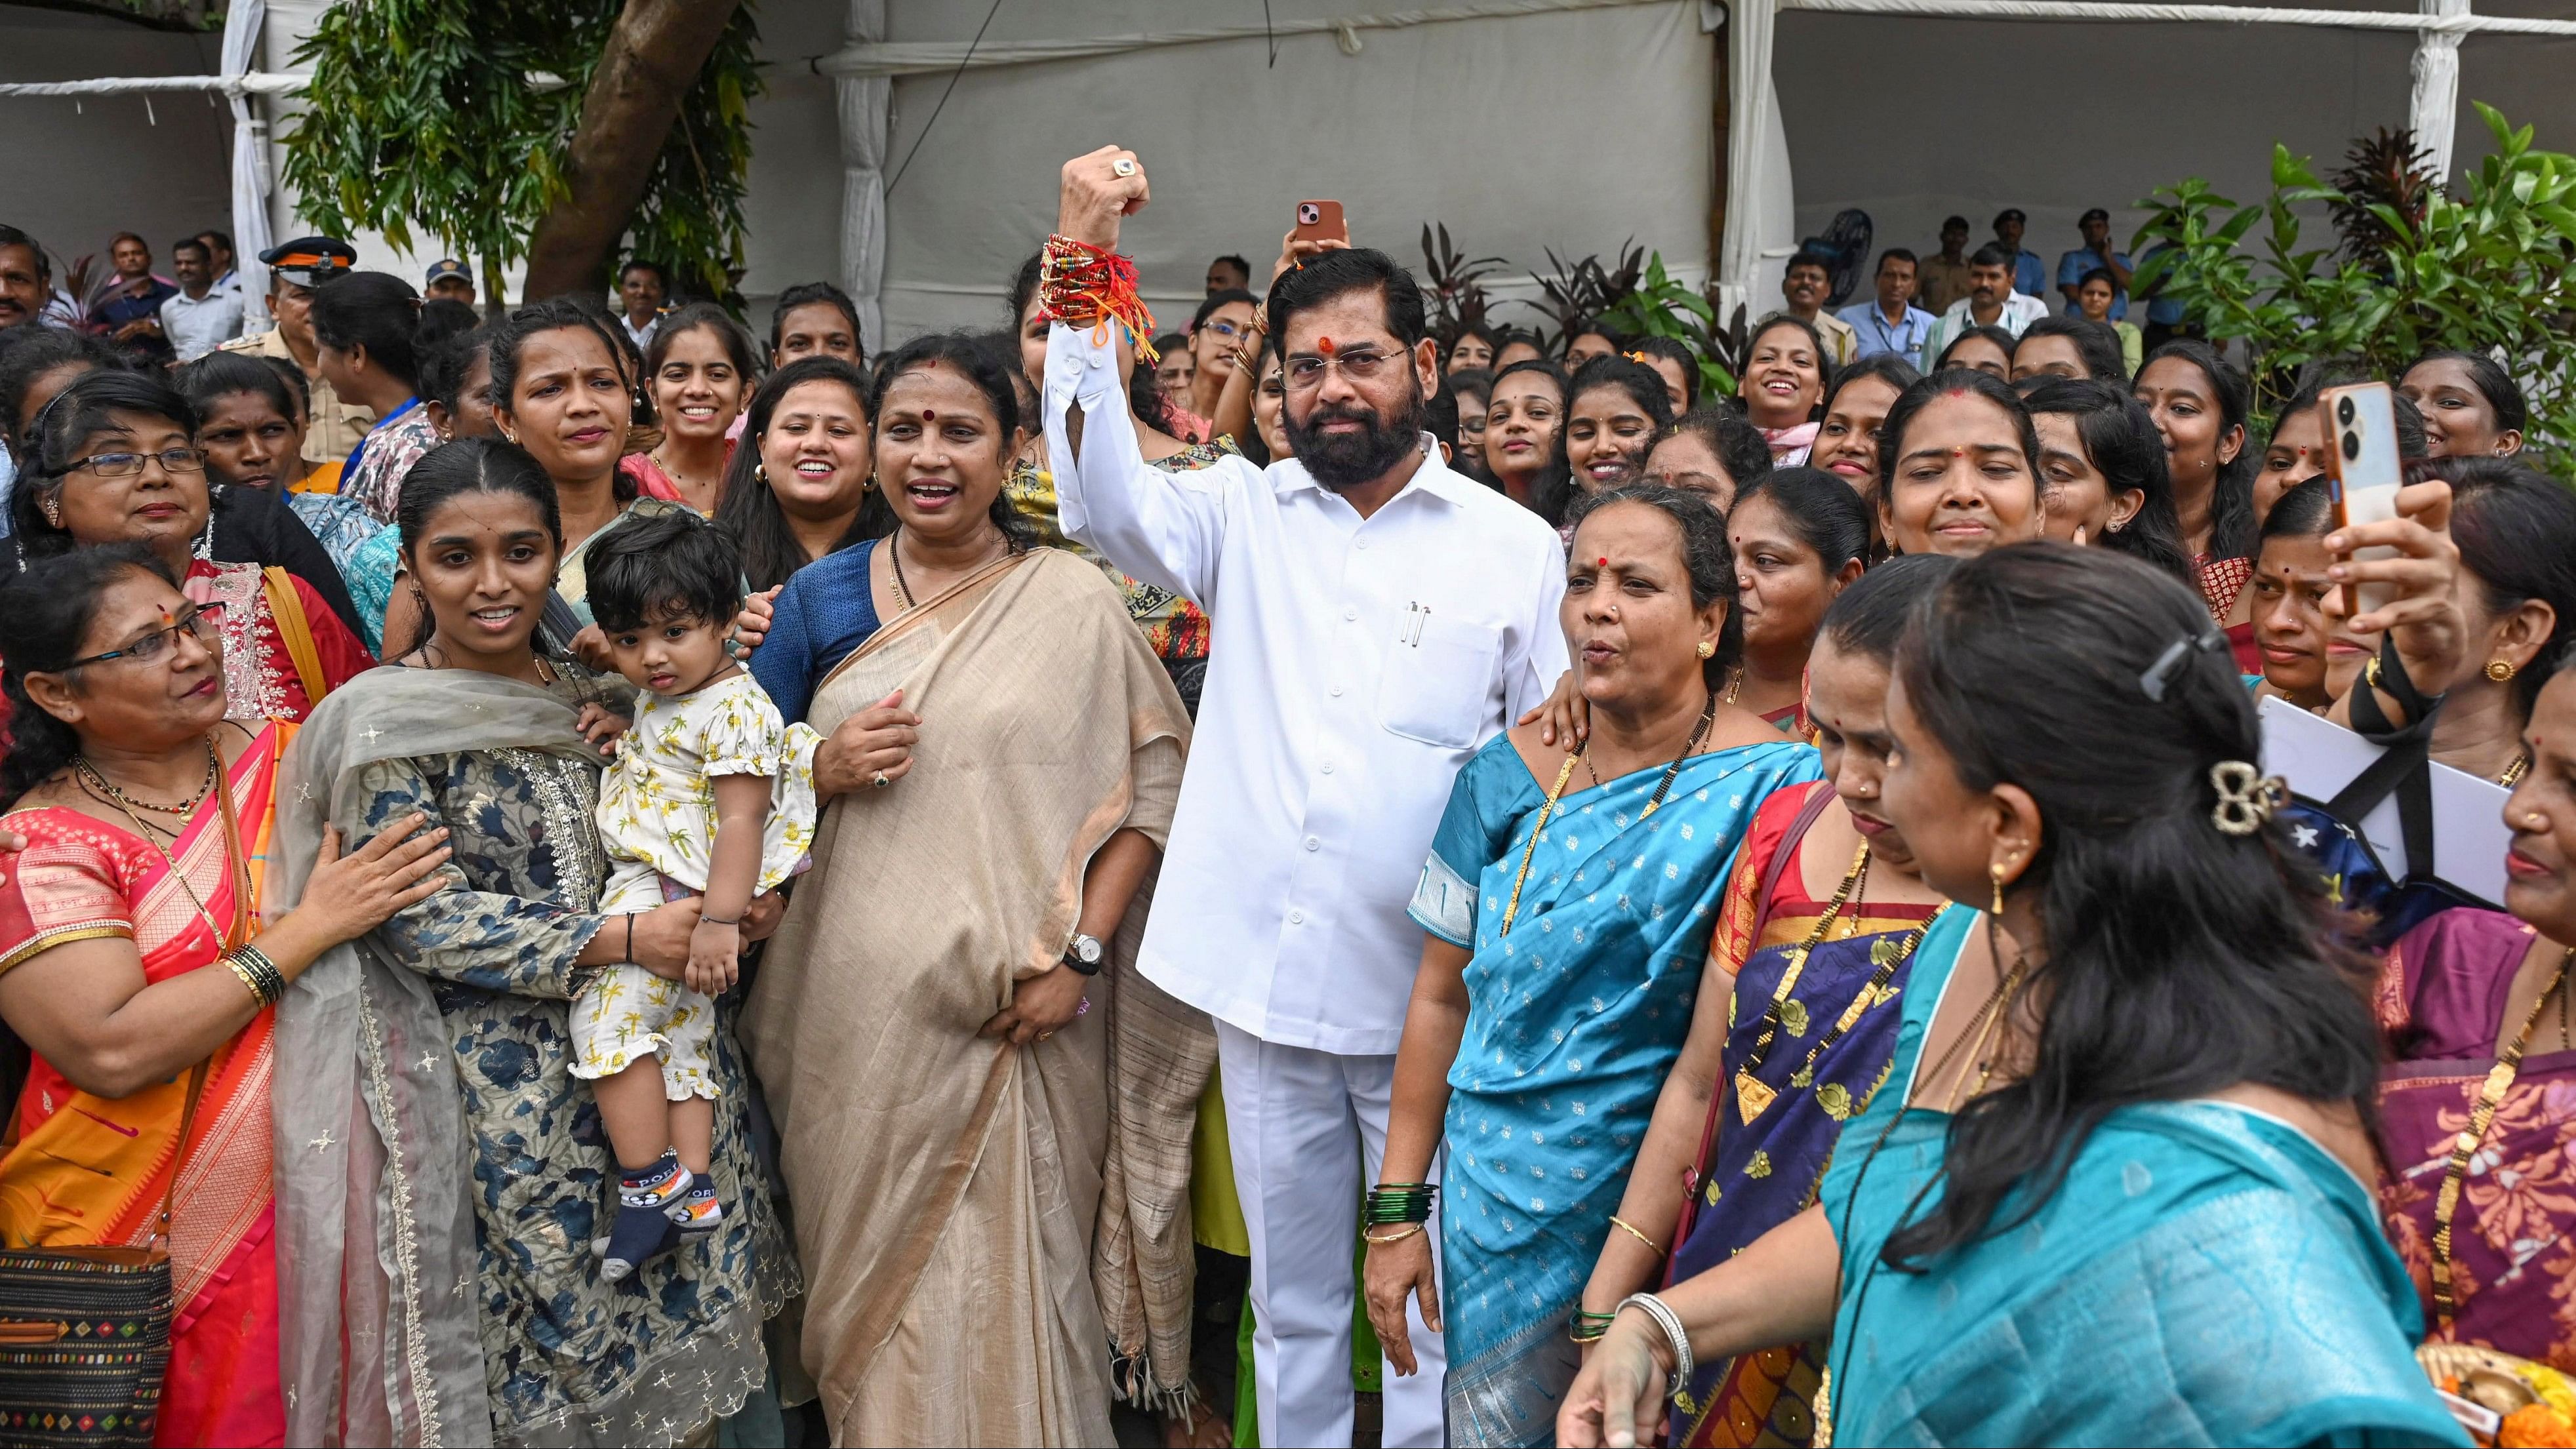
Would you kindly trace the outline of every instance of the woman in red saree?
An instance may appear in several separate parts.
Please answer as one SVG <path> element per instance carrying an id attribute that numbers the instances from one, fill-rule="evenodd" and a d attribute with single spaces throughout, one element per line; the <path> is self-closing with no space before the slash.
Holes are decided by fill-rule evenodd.
<path id="1" fill-rule="evenodd" d="M 167 1200 L 173 1292 L 172 1346 L 155 1431 L 156 1444 L 279 1445 L 284 1437 L 273 1227 L 269 1094 L 274 997 L 318 955 L 436 889 L 441 840 L 400 829 L 344 860 L 327 839 L 316 875 L 336 878 L 290 918 L 264 922 L 259 906 L 281 754 L 295 727 L 279 721 L 228 722 L 217 608 L 184 597 L 157 558 L 139 549 L 106 546 L 39 562 L 0 595 L 0 653 L 14 749 L 0 771 L 6 825 L 27 843 L 0 871 L 0 1015 L 35 1056 L 0 1161 L 0 1243 L 12 1250 L 150 1244 Z"/>

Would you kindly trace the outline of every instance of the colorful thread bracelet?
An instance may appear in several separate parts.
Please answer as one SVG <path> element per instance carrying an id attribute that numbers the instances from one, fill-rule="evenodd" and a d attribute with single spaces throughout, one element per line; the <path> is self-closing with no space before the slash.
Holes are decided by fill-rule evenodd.
<path id="1" fill-rule="evenodd" d="M 1150 341 L 1154 320 L 1140 294 L 1136 268 L 1128 257 L 1054 233 L 1042 247 L 1038 293 L 1044 317 L 1070 325 L 1093 327 L 1096 341 L 1106 341 L 1105 328 L 1113 320 L 1124 327 L 1139 357 L 1151 366 L 1160 356 Z"/>

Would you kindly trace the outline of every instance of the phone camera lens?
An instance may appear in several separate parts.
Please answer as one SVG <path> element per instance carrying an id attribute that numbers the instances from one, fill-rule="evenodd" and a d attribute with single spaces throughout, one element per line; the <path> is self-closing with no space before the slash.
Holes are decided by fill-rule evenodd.
<path id="1" fill-rule="evenodd" d="M 2357 432 L 2346 431 L 2342 437 L 2342 455 L 2348 461 L 2358 460 L 2362 452 L 2362 440 Z"/>
<path id="2" fill-rule="evenodd" d="M 1311 225 L 1317 223 L 1320 218 L 1320 209 L 1312 205 L 1304 205 L 1299 208 L 1299 218 L 1301 223 Z"/>
<path id="3" fill-rule="evenodd" d="M 2338 399 L 2338 420 L 2347 426 L 2354 422 L 2356 414 L 2356 408 L 2354 402 L 2349 398 Z"/>

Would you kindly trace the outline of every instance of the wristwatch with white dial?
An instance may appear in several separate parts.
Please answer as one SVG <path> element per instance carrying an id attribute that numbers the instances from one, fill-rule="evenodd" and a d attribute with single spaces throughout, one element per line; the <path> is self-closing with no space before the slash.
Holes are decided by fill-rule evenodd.
<path id="1" fill-rule="evenodd" d="M 1062 957 L 1063 964 L 1078 973 L 1087 976 L 1095 976 L 1100 972 L 1105 953 L 1104 945 L 1098 938 L 1077 932 L 1071 937 Z"/>

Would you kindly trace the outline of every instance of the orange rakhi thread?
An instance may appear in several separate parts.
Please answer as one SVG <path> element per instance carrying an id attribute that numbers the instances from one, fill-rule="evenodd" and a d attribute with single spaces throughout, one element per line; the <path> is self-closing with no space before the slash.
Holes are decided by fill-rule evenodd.
<path id="1" fill-rule="evenodd" d="M 1092 327 L 1095 343 L 1108 341 L 1108 325 L 1113 320 L 1123 326 L 1139 357 L 1151 366 L 1160 356 L 1149 340 L 1154 326 L 1152 315 L 1139 293 L 1136 268 L 1129 258 L 1061 235 L 1051 235 L 1042 250 L 1039 293 L 1043 317 L 1070 325 Z"/>

